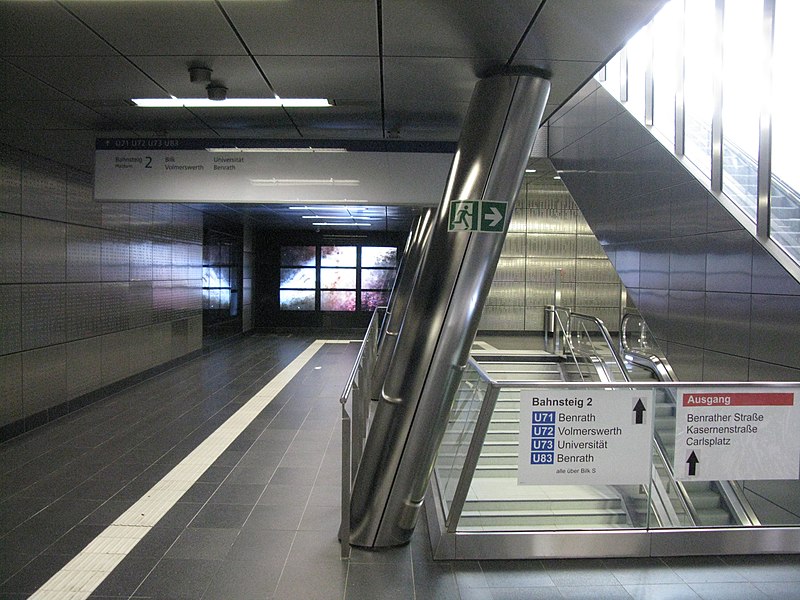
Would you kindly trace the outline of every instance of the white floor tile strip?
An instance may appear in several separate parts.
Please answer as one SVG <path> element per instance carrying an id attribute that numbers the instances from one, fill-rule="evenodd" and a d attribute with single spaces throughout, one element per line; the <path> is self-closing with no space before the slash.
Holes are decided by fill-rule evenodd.
<path id="1" fill-rule="evenodd" d="M 208 468 L 297 374 L 325 343 L 349 343 L 349 340 L 316 340 L 165 476 L 138 501 L 102 532 L 65 566 L 32 595 L 29 599 L 42 600 L 82 600 L 88 597 L 162 517 L 168 512 Z"/>

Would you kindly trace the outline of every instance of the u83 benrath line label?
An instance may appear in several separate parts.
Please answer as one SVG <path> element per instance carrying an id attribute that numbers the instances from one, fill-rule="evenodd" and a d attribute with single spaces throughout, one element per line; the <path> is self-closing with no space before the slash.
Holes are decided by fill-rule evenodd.
<path id="1" fill-rule="evenodd" d="M 730 480 L 795 479 L 800 478 L 800 414 L 798 407 L 798 388 L 783 387 L 755 388 L 716 388 L 712 386 L 698 388 L 677 388 L 676 406 L 675 471 L 677 479 L 705 481 Z"/>
<path id="2" fill-rule="evenodd" d="M 523 484 L 567 484 L 612 485 L 643 484 L 649 481 L 651 467 L 653 420 L 653 405 L 652 392 L 621 390 L 571 390 L 561 389 L 522 390 L 520 401 L 520 425 L 518 471 L 518 483 Z"/>

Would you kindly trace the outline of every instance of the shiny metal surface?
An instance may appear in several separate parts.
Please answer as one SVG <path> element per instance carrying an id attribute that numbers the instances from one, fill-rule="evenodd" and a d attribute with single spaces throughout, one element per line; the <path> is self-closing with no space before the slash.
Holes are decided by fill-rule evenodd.
<path id="1" fill-rule="evenodd" d="M 65 236 L 65 224 L 41 219 L 22 217 L 21 222 L 21 274 L 22 282 L 28 283 L 41 282 L 63 282 L 65 278 L 66 251 Z"/>
<path id="2" fill-rule="evenodd" d="M 21 286 L 21 335 L 22 349 L 26 350 L 66 342 L 64 314 L 66 285 L 62 284 L 51 284 L 26 284 Z"/>
<path id="3" fill-rule="evenodd" d="M 66 168 L 57 164 L 27 154 L 22 160 L 21 193 L 20 213 L 29 216 L 50 219 L 56 221 L 64 221 L 66 214 Z"/>
<path id="4" fill-rule="evenodd" d="M 772 57 L 775 22 L 775 0 L 764 0 L 764 17 L 762 21 L 762 68 L 759 74 L 760 81 L 758 89 L 762 91 L 763 98 L 760 107 L 757 188 L 756 230 L 759 238 L 768 239 L 770 235 L 770 181 L 772 166 L 771 156 L 772 142 L 771 107 L 766 99 L 768 95 L 767 91 L 772 89 Z"/>
<path id="5" fill-rule="evenodd" d="M 394 351 L 399 333 L 417 278 L 422 256 L 431 236 L 434 219 L 434 210 L 429 208 L 424 210 L 415 224 L 407 243 L 397 277 L 391 293 L 390 301 L 379 338 L 379 342 L 370 389 L 371 397 L 375 399 L 379 398 Z"/>
<path id="6" fill-rule="evenodd" d="M 504 240 L 504 235 L 447 231 L 450 199 L 482 199 L 505 200 L 512 211 L 549 91 L 549 82 L 539 76 L 502 75 L 482 79 L 475 88 L 445 193 L 437 213 L 431 241 L 424 252 L 414 293 L 409 304 L 354 486 L 351 510 L 351 544 L 373 547 L 393 546 L 407 542 L 414 527 L 462 365 L 466 364 L 468 351 L 478 326 L 478 320 Z"/>
<path id="7" fill-rule="evenodd" d="M 713 112 L 711 126 L 711 190 L 717 192 L 721 192 L 723 184 L 722 180 L 723 176 L 722 112 L 723 94 L 723 70 L 724 64 L 722 39 L 724 27 L 724 8 L 725 0 L 715 0 L 715 7 L 714 30 L 707 34 L 714 36 L 712 64 L 711 69 L 713 104 Z"/>

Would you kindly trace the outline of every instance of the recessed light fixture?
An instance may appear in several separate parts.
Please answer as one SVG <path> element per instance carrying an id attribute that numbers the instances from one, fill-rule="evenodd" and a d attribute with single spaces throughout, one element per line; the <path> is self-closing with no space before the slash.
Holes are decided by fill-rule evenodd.
<path id="1" fill-rule="evenodd" d="M 372 225 L 369 223 L 339 223 L 319 222 L 315 222 L 311 224 L 314 226 L 334 226 L 357 227 L 369 227 Z"/>
<path id="2" fill-rule="evenodd" d="M 559 180 L 562 178 L 559 176 L 554 176 L 553 179 L 555 180 Z"/>
<path id="3" fill-rule="evenodd" d="M 328 99 L 300 98 L 229 98 L 222 100 L 213 100 L 206 98 L 172 98 L 135 98 L 131 100 L 138 106 L 149 108 L 185 107 L 189 108 L 202 107 L 290 107 L 295 108 L 328 107 L 333 105 Z"/>
<path id="4" fill-rule="evenodd" d="M 380 220 L 380 217 L 351 216 L 333 216 L 327 215 L 323 218 L 327 219 L 350 220 Z M 316 219 L 320 218 L 320 215 L 304 215 L 300 218 L 307 219 Z"/>
<path id="5" fill-rule="evenodd" d="M 238 147 L 209 147 L 205 150 L 209 152 L 226 153 L 344 153 L 348 150 L 344 148 L 326 148 L 304 147 L 246 147 L 242 148 Z"/>
<path id="6" fill-rule="evenodd" d="M 283 179 L 271 178 L 269 179 L 250 179 L 251 184 L 257 186 L 300 186 L 304 185 L 325 186 L 360 186 L 360 180 L 342 180 L 330 178 L 331 179 Z"/>
<path id="7" fill-rule="evenodd" d="M 535 173 L 536 171 L 536 169 L 527 169 L 526 168 L 525 173 Z"/>

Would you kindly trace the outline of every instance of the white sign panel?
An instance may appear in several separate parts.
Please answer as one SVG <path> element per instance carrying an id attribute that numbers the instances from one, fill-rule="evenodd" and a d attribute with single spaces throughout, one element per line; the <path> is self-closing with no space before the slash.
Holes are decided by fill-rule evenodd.
<path id="1" fill-rule="evenodd" d="M 453 154 L 443 152 L 346 151 L 342 149 L 281 151 L 274 149 L 255 149 L 185 148 L 185 142 L 197 144 L 196 140 L 144 139 L 140 140 L 99 140 L 95 156 L 95 199 L 99 201 L 152 202 L 241 202 L 402 204 L 433 205 L 441 200 Z"/>
<path id="2" fill-rule="evenodd" d="M 677 479 L 706 481 L 729 480 L 796 479 L 800 476 L 800 413 L 797 406 L 798 390 L 790 388 L 765 388 L 761 390 L 750 388 L 715 388 L 711 386 L 700 388 L 679 388 L 677 399 L 675 452 L 675 471 Z"/>
<path id="3" fill-rule="evenodd" d="M 609 485 L 641 484 L 650 481 L 651 473 L 653 400 L 651 392 L 595 390 L 587 391 L 557 389 L 525 390 L 521 393 L 518 480 L 520 484 L 576 484 Z"/>

